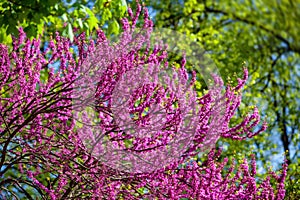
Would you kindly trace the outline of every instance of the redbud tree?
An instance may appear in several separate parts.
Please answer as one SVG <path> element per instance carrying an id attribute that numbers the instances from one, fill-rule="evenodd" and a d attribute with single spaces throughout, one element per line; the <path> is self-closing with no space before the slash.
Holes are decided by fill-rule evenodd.
<path id="1" fill-rule="evenodd" d="M 41 39 L 28 40 L 21 27 L 19 31 L 19 38 L 13 38 L 13 49 L 4 45 L 0 45 L 0 165 L 0 199 L 283 199 L 285 194 L 284 182 L 288 165 L 284 164 L 281 175 L 271 170 L 264 180 L 256 179 L 256 163 L 254 155 L 250 162 L 245 159 L 239 164 L 234 160 L 220 159 L 221 149 L 212 148 L 212 144 L 220 137 L 242 140 L 255 136 L 266 129 L 265 123 L 259 128 L 260 117 L 256 108 L 243 118 L 240 123 L 233 126 L 230 122 L 241 102 L 241 90 L 247 79 L 247 69 L 236 86 L 225 86 L 219 76 L 212 75 L 215 86 L 200 98 L 194 90 L 197 72 L 188 73 L 185 67 L 187 60 L 183 56 L 180 68 L 168 64 L 167 46 L 160 43 L 149 49 L 153 24 L 149 17 L 147 9 L 138 6 L 136 12 L 128 11 L 129 17 L 122 19 L 123 32 L 118 43 L 109 40 L 101 30 L 97 31 L 96 38 L 87 39 L 84 33 L 78 34 L 73 42 L 57 33 L 47 44 L 45 51 L 41 51 Z M 196 156 L 208 149 L 205 162 L 197 162 Z M 141 28 L 137 31 L 136 25 L 140 16 L 143 16 Z M 172 78 L 159 75 L 168 70 L 172 71 Z M 157 113 L 164 113 L 162 118 L 157 119 Z M 128 97 L 126 103 L 117 100 Z"/>

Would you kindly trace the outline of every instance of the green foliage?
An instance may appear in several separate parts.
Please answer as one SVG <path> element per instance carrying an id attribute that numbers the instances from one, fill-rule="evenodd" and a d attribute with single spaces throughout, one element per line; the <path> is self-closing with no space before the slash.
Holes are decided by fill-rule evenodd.
<path id="1" fill-rule="evenodd" d="M 287 194 L 290 195 L 285 199 L 300 199 L 300 182 L 299 178 L 300 174 L 300 167 L 299 162 L 300 164 L 300 158 L 298 158 L 297 162 L 293 163 L 289 166 L 290 168 L 290 172 L 287 180 L 286 181 Z"/>
<path id="2" fill-rule="evenodd" d="M 124 16 L 128 6 L 124 0 L 105 1 L 101 0 L 91 1 L 81 0 L 77 1 L 45 0 L 41 1 L 37 0 L 24 0 L 20 1 L 14 0 L 0 0 L 0 43 L 11 44 L 11 35 L 17 36 L 18 32 L 18 27 L 22 26 L 30 39 L 39 35 L 49 36 L 56 31 L 62 32 L 64 36 L 68 36 L 72 41 L 74 37 L 73 28 L 79 29 L 80 32 L 85 31 L 88 35 L 96 28 L 101 27 L 110 34 L 117 34 L 119 31 L 119 19 Z"/>

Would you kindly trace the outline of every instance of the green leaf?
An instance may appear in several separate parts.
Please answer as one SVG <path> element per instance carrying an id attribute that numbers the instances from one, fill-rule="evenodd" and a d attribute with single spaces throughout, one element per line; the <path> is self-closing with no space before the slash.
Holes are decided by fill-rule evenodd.
<path id="1" fill-rule="evenodd" d="M 108 29 L 108 33 L 111 34 L 118 34 L 119 32 L 119 26 L 118 22 L 114 19 L 109 25 Z"/>
<path id="2" fill-rule="evenodd" d="M 68 18 L 66 13 L 65 12 L 62 16 L 63 21 L 66 22 L 68 21 Z"/>
<path id="3" fill-rule="evenodd" d="M 81 19 L 79 19 L 81 18 L 77 19 L 78 24 L 80 28 L 83 28 L 83 24 Z"/>
<path id="4" fill-rule="evenodd" d="M 122 6 L 123 8 L 124 6 L 125 10 L 129 10 L 128 9 L 127 5 L 126 0 L 121 0 L 122 4 Z"/>
<path id="5" fill-rule="evenodd" d="M 72 27 L 70 23 L 68 25 L 68 33 L 67 31 L 68 36 L 72 42 L 74 39 L 74 35 Z"/>

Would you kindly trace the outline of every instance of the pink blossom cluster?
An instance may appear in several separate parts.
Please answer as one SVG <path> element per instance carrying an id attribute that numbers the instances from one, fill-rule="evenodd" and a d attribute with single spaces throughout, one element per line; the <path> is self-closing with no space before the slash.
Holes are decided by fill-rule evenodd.
<path id="1" fill-rule="evenodd" d="M 185 161 L 193 158 L 220 137 L 242 140 L 253 137 L 266 129 L 265 123 L 257 130 L 260 118 L 256 108 L 238 124 L 232 127 L 229 124 L 241 102 L 241 90 L 247 79 L 247 69 L 244 76 L 235 87 L 227 86 L 224 94 L 220 95 L 224 85 L 220 77 L 214 75 L 215 87 L 202 97 L 191 96 L 190 100 L 182 101 L 173 93 L 168 93 L 166 89 L 150 83 L 145 84 L 134 92 L 129 102 L 129 113 L 139 116 L 133 121 L 137 126 L 142 127 L 153 120 L 150 115 L 143 115 L 144 110 L 152 104 L 164 104 L 167 115 L 161 131 L 156 132 L 150 137 L 139 138 L 137 134 L 133 136 L 120 127 L 113 116 L 114 109 L 112 99 L 116 88 L 122 88 L 122 77 L 129 71 L 136 72 L 144 66 L 148 66 L 149 73 L 158 70 L 163 70 L 169 67 L 167 51 L 163 44 L 157 44 L 154 49 L 148 48 L 153 24 L 149 17 L 147 9 L 143 10 L 144 23 L 140 33 L 134 32 L 138 19 L 142 12 L 142 7 L 138 6 L 135 13 L 128 9 L 129 19 L 123 19 L 123 32 L 118 44 L 112 45 L 101 30 L 97 31 L 97 38 L 87 41 L 84 33 L 78 35 L 73 42 L 57 33 L 46 45 L 46 49 L 41 52 L 41 41 L 37 39 L 29 40 L 21 28 L 19 37 L 14 39 L 12 51 L 6 46 L 0 44 L 0 152 L 0 198 L 5 199 L 16 197 L 31 199 L 39 198 L 44 199 L 189 199 L 283 199 L 285 192 L 284 187 L 287 165 L 283 164 L 282 175 L 273 172 L 260 182 L 256 180 L 256 162 L 253 156 L 250 167 L 246 159 L 237 168 L 234 161 L 228 166 L 228 159 L 218 160 L 221 152 L 210 148 L 206 162 L 202 163 L 194 161 L 189 164 Z M 144 170 L 138 173 L 132 173 L 112 167 L 90 152 L 91 148 L 106 148 L 98 144 L 97 137 L 104 137 L 125 152 L 147 154 L 149 159 L 154 149 L 164 149 L 170 140 L 176 136 L 184 114 L 184 103 L 195 104 L 200 108 L 194 114 L 196 126 L 188 147 L 180 157 L 169 162 L 169 164 L 148 172 Z M 171 66 L 172 70 L 178 74 L 178 80 L 189 85 L 191 91 L 195 80 L 195 71 L 190 81 L 185 65 L 186 61 L 184 57 L 179 69 Z M 90 128 L 88 113 L 83 112 L 82 121 L 73 112 L 84 107 L 94 107 L 99 121 L 95 126 Z M 90 97 L 89 88 L 94 82 L 83 77 L 86 72 L 98 79 L 96 90 Z M 92 62 L 98 57 L 106 66 L 105 70 L 90 67 L 100 64 Z M 136 106 L 134 102 L 143 95 L 143 102 Z M 93 138 L 94 130 L 101 130 L 101 135 Z M 87 138 L 93 142 L 90 147 L 83 142 Z M 110 157 L 112 163 L 120 157 Z M 100 155 L 105 158 L 105 150 Z M 151 165 L 155 164 L 156 160 L 151 160 Z M 179 103 L 178 107 L 174 107 L 175 102 Z M 59 69 L 53 68 L 58 63 Z M 78 122 L 84 125 L 79 127 Z"/>

